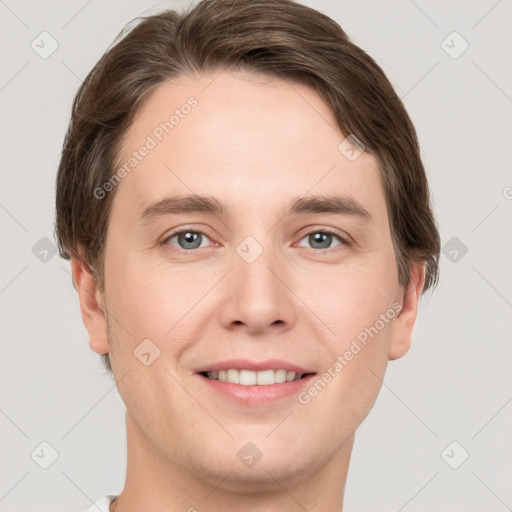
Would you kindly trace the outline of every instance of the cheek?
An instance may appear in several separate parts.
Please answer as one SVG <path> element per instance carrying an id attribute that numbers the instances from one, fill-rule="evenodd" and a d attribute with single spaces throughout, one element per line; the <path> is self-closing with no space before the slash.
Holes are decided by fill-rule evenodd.
<path id="1" fill-rule="evenodd" d="M 334 272 L 331 270 L 303 280 L 300 296 L 305 298 L 304 302 L 323 324 L 322 331 L 330 347 L 330 353 L 336 356 L 347 350 L 352 340 L 359 339 L 363 344 L 366 339 L 375 338 L 373 345 L 377 347 L 385 345 L 387 336 L 380 336 L 381 331 L 385 331 L 395 316 L 394 304 L 397 291 L 396 281 L 393 264 L 394 260 L 384 256 L 380 261 L 374 262 L 370 265 L 365 262 L 347 266 Z"/>
<path id="2" fill-rule="evenodd" d="M 298 396 L 299 403 L 304 404 L 306 408 L 312 407 L 315 412 L 311 417 L 314 422 L 318 421 L 322 414 L 328 414 L 330 419 L 323 423 L 331 425 L 332 435 L 341 443 L 348 434 L 352 433 L 364 419 L 371 409 L 378 394 L 387 364 L 387 347 L 391 329 L 391 323 L 375 335 L 367 334 L 367 339 L 363 343 L 356 337 L 343 341 L 339 341 L 331 346 L 332 359 L 321 374 L 312 382 L 311 386 Z"/>
<path id="3" fill-rule="evenodd" d="M 110 262 L 105 268 L 108 281 L 107 303 L 112 317 L 124 327 L 115 326 L 115 339 L 123 340 L 122 344 L 113 345 L 112 350 L 114 358 L 124 359 L 130 367 L 134 362 L 133 352 L 143 340 L 149 339 L 158 347 L 170 370 L 179 363 L 180 355 L 201 336 L 202 331 L 214 315 L 215 304 L 209 292 L 221 278 L 223 272 L 205 272 L 204 265 L 194 269 L 188 268 L 187 272 L 179 271 L 167 264 L 153 261 L 149 262 L 141 258 L 126 256 L 122 258 L 112 252 L 110 256 Z"/>
<path id="4" fill-rule="evenodd" d="M 138 332 L 145 329 L 149 330 L 146 334 L 152 334 L 159 337 L 166 333 L 186 311 L 201 290 L 201 284 L 191 276 L 141 259 L 137 261 L 129 255 L 121 258 L 112 253 L 110 260 L 112 263 L 108 267 L 109 288 L 112 308 Z"/>
<path id="5" fill-rule="evenodd" d="M 326 380 L 330 381 L 325 385 L 318 381 L 314 389 L 306 390 L 312 401 L 316 401 L 321 408 L 337 404 L 343 412 L 338 415 L 337 420 L 345 427 L 358 425 L 369 411 L 379 391 L 387 363 L 387 354 L 392 332 L 393 323 L 397 315 L 396 290 L 396 275 L 394 271 L 394 256 L 387 255 L 374 265 L 365 265 L 357 268 L 351 267 L 345 272 L 324 276 L 323 282 L 327 283 L 323 288 L 323 293 L 319 293 L 318 288 L 309 287 L 311 309 L 318 311 L 329 330 L 325 329 L 322 341 L 329 355 L 329 359 L 325 361 L 325 373 L 319 376 L 321 381 Z M 304 402 L 309 399 L 306 395 Z"/>

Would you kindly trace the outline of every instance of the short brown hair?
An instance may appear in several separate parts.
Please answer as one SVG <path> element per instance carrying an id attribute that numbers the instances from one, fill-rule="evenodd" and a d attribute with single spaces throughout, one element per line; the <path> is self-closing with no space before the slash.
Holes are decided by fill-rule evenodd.
<path id="1" fill-rule="evenodd" d="M 407 286 L 410 278 L 409 265 L 413 262 L 426 262 L 426 273 L 424 291 L 438 283 L 440 240 L 432 209 L 428 185 L 415 130 L 402 102 L 382 70 L 372 58 L 350 41 L 342 28 L 326 15 L 291 0 L 202 0 L 193 8 L 180 12 L 168 10 L 156 15 L 141 18 L 133 28 L 125 28 L 81 84 L 73 103 L 71 120 L 65 139 L 57 177 L 56 196 L 56 236 L 61 258 L 82 258 L 93 270 L 100 290 L 104 290 L 103 258 L 110 210 L 115 189 L 99 200 L 93 192 L 110 179 L 115 169 L 122 139 L 141 105 L 157 87 L 165 81 L 185 75 L 244 69 L 307 85 L 316 91 L 329 106 L 340 130 L 345 136 L 352 135 L 364 143 L 365 149 L 377 159 L 385 193 L 400 285 Z M 103 360 L 110 371 L 108 353 Z"/>

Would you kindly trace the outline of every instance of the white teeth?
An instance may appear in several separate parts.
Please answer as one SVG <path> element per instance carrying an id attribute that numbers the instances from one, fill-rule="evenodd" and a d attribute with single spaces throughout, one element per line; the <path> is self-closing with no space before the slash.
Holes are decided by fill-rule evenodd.
<path id="1" fill-rule="evenodd" d="M 242 385 L 256 385 L 257 383 L 257 372 L 246 370 L 240 370 L 240 379 L 239 383 Z M 232 382 L 228 380 L 227 382 Z"/>
<path id="2" fill-rule="evenodd" d="M 276 370 L 275 373 L 274 377 L 275 383 L 282 383 L 286 382 L 286 374 L 287 374 L 286 370 L 282 369 L 278 370 Z"/>
<path id="3" fill-rule="evenodd" d="M 243 369 L 230 369 L 226 370 L 223 370 L 207 372 L 207 377 L 214 380 L 248 386 L 253 385 L 272 385 L 300 379 L 302 375 L 292 371 L 287 371 L 283 369 L 257 371 L 259 372 Z"/>
<path id="4" fill-rule="evenodd" d="M 231 382 L 229 383 L 234 383 L 238 384 L 240 381 L 240 374 L 239 370 L 235 369 L 228 369 L 226 372 L 226 381 Z"/>
<path id="5" fill-rule="evenodd" d="M 275 383 L 274 370 L 267 370 L 265 371 L 261 371 L 257 372 L 257 379 L 256 381 L 257 385 L 270 385 Z"/>
<path id="6" fill-rule="evenodd" d="M 288 371 L 286 375 L 286 379 L 287 381 L 291 381 L 295 379 L 296 375 L 296 373 L 292 371 Z"/>

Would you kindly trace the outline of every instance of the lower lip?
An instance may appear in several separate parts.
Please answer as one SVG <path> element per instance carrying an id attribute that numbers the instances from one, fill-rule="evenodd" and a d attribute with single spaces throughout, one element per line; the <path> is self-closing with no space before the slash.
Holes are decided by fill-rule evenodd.
<path id="1" fill-rule="evenodd" d="M 309 384 L 311 379 L 316 375 L 312 374 L 300 379 L 283 383 L 270 385 L 249 385 L 249 386 L 225 382 L 208 378 L 200 374 L 195 374 L 213 390 L 238 402 L 245 405 L 267 405 L 289 396 L 298 394 L 300 390 Z"/>

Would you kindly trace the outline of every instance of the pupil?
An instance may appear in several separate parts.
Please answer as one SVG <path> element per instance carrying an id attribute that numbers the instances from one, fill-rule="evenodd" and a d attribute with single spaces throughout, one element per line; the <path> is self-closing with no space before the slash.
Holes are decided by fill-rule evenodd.
<path id="1" fill-rule="evenodd" d="M 318 232 L 310 236 L 312 236 L 312 245 L 315 244 L 320 244 L 321 247 L 314 247 L 317 248 L 328 248 L 330 244 L 332 236 L 331 234 Z"/>
<path id="2" fill-rule="evenodd" d="M 199 233 L 191 232 L 188 232 L 181 234 L 181 238 L 180 242 L 183 247 L 184 248 L 188 249 L 195 248 L 199 247 L 200 243 Z M 198 241 L 199 239 L 199 244 L 197 243 Z"/>

